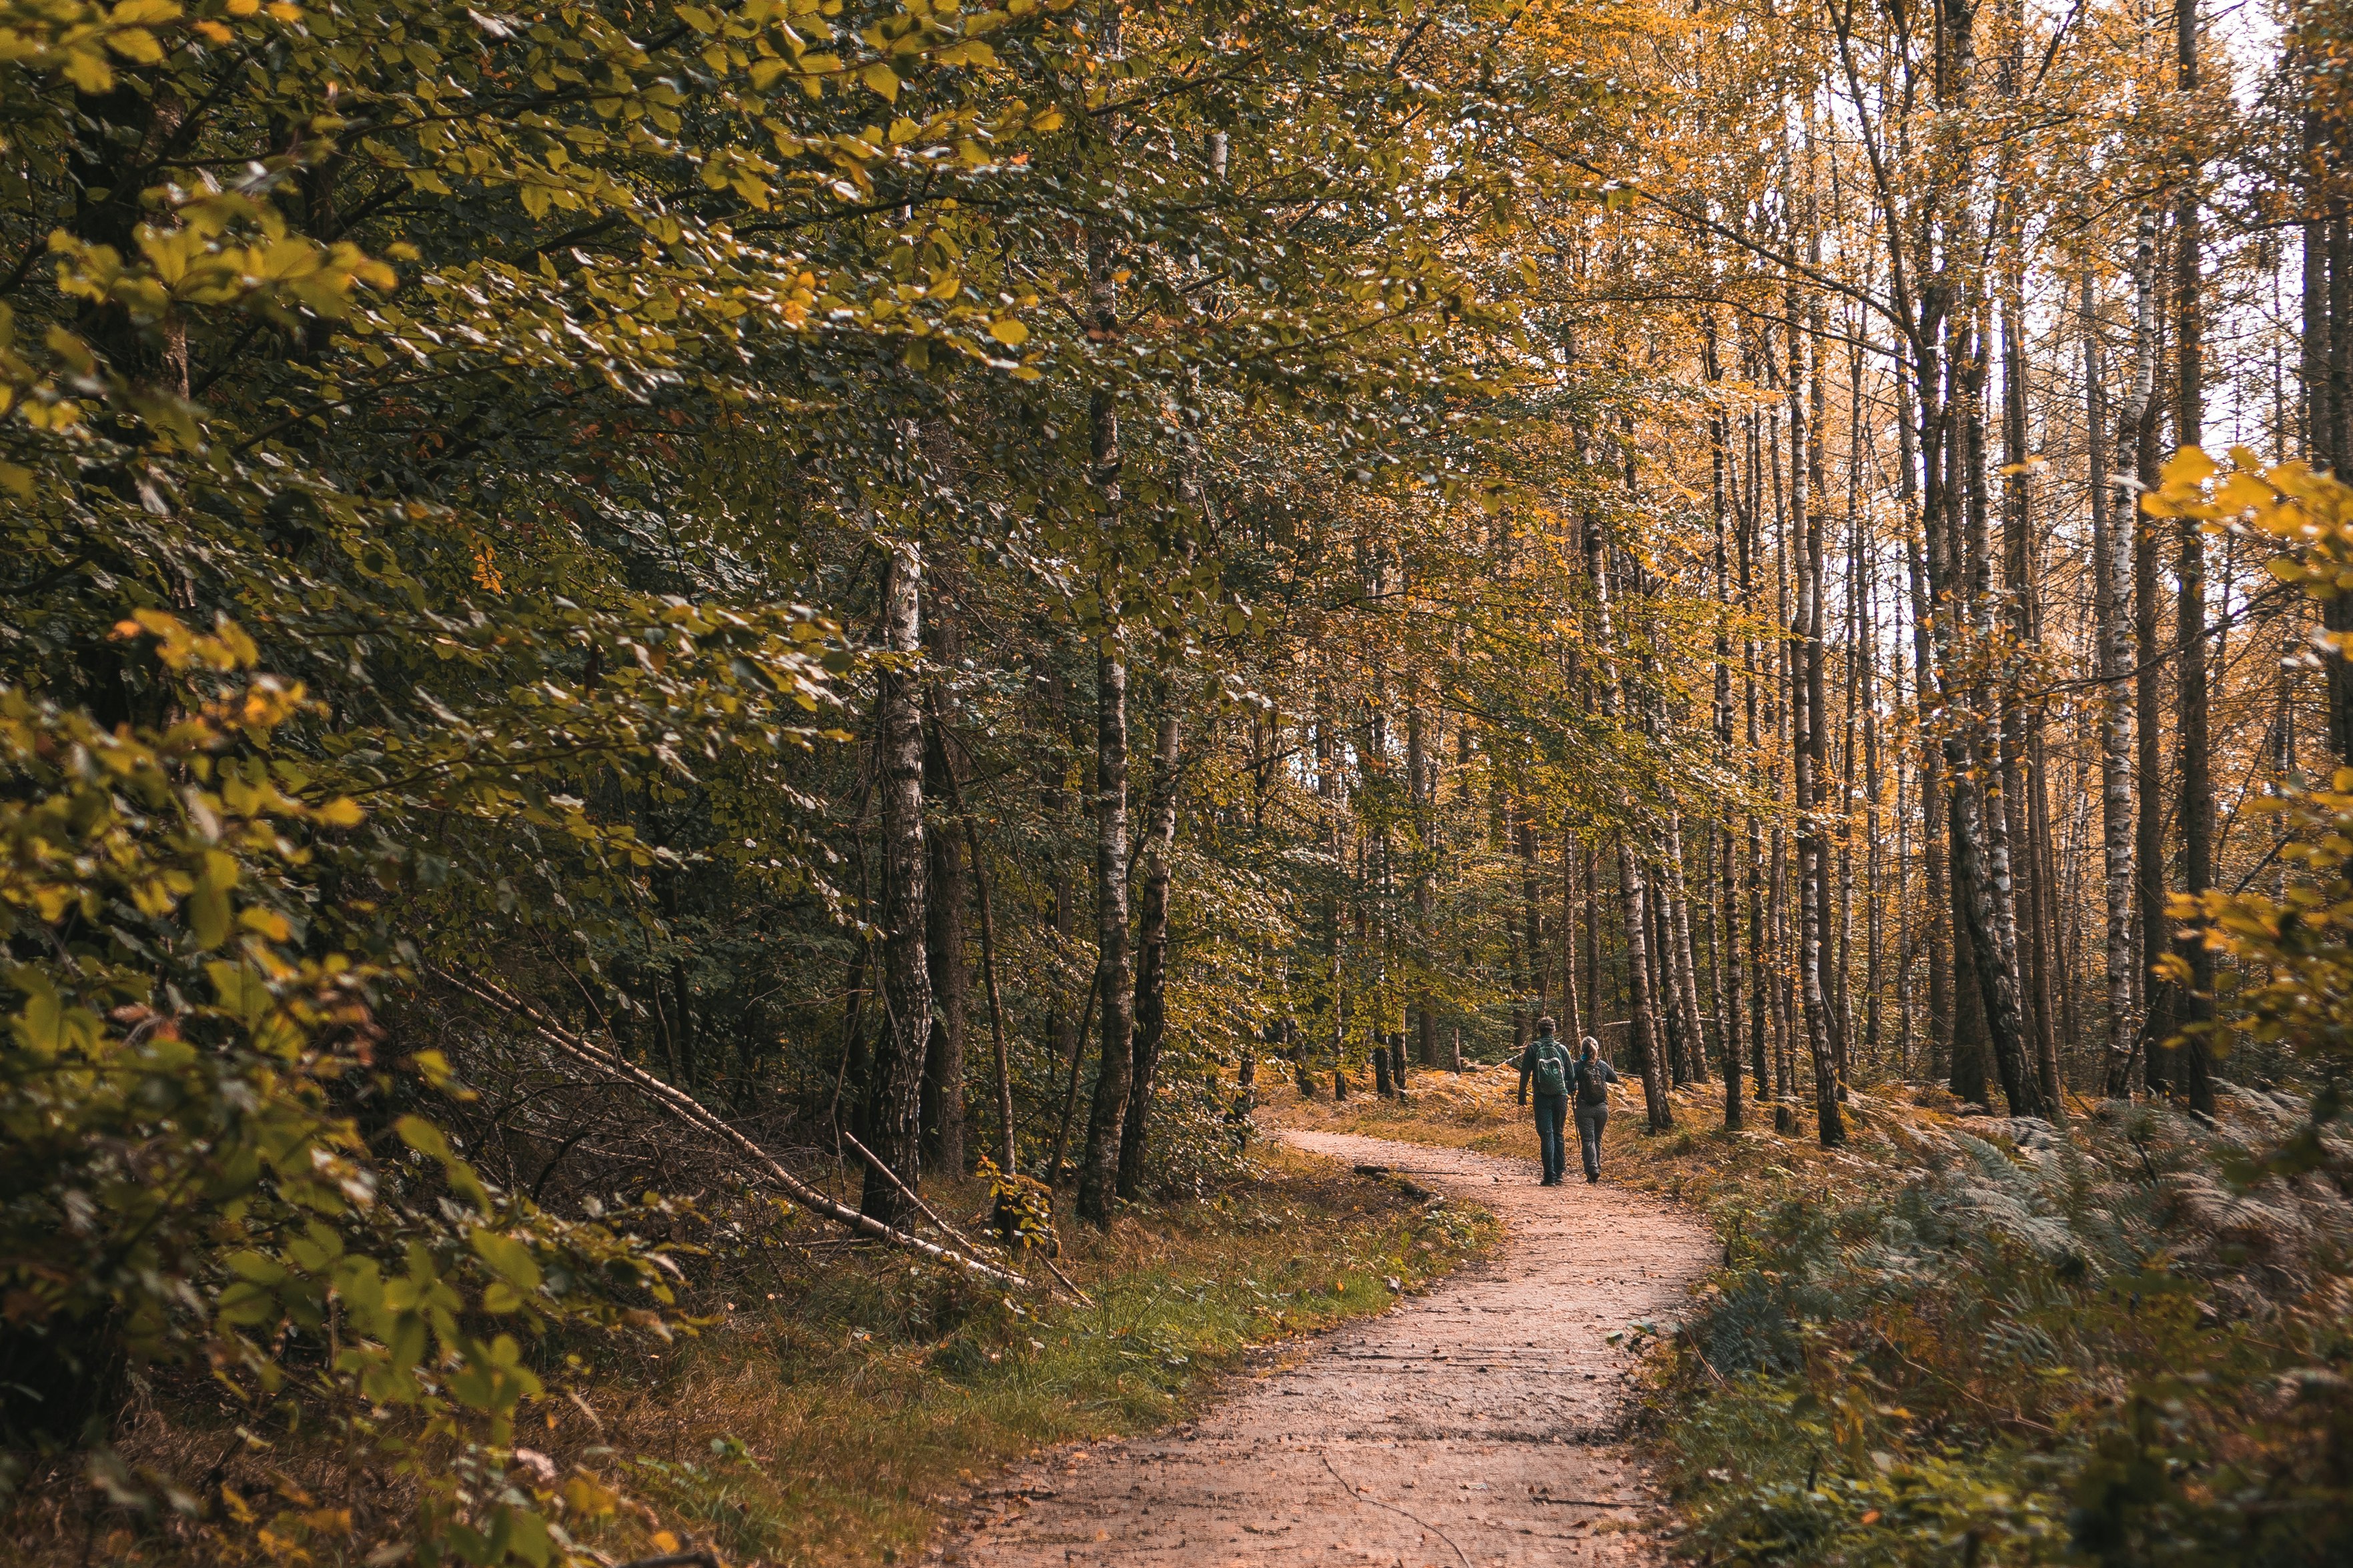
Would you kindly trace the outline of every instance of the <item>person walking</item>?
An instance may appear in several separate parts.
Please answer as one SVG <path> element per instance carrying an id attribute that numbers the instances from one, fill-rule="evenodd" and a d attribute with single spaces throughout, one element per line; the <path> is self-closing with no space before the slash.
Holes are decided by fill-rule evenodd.
<path id="1" fill-rule="evenodd" d="M 1556 1037 L 1556 1021 L 1547 1016 L 1538 1019 L 1536 1037 L 1525 1048 L 1519 1062 L 1518 1103 L 1526 1106 L 1532 1079 L 1535 1087 L 1535 1104 L 1543 1172 L 1542 1185 L 1561 1185 L 1566 1169 L 1565 1128 L 1570 1094 L 1573 1062 L 1567 1048 Z"/>
<path id="2" fill-rule="evenodd" d="M 1589 1184 L 1599 1182 L 1601 1144 L 1609 1110 L 1609 1085 L 1619 1082 L 1619 1075 L 1600 1055 L 1598 1042 L 1589 1035 L 1583 1039 L 1581 1052 L 1571 1073 L 1576 1103 L 1574 1112 L 1586 1178 Z"/>

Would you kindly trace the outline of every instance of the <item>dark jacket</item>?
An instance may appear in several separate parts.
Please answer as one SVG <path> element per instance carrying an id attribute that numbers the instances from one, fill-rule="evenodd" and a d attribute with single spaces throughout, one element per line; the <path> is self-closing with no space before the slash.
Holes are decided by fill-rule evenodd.
<path id="1" fill-rule="evenodd" d="M 1609 1062 L 1598 1057 L 1589 1061 L 1580 1058 L 1573 1063 L 1570 1071 L 1570 1090 L 1572 1104 L 1583 1104 L 1582 1090 L 1588 1074 L 1604 1086 L 1620 1082 L 1620 1076 Z M 1607 1104 L 1606 1097 L 1597 1103 Z"/>
<path id="2" fill-rule="evenodd" d="M 1572 1092 L 1575 1086 L 1576 1058 L 1570 1047 L 1556 1035 L 1539 1036 L 1526 1047 L 1517 1063 L 1519 1074 L 1518 1100 L 1525 1101 L 1535 1068 L 1539 1047 L 1548 1042 L 1564 1058 L 1564 1070 L 1568 1075 Z"/>

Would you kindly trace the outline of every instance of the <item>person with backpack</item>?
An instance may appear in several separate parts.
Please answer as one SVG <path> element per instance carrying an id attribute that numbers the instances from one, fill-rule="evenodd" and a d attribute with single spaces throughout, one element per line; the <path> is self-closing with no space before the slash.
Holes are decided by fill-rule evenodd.
<path id="1" fill-rule="evenodd" d="M 1574 1113 L 1579 1137 L 1583 1165 L 1588 1184 L 1599 1182 L 1601 1140 L 1608 1121 L 1609 1104 L 1609 1086 L 1620 1080 L 1617 1072 L 1599 1054 L 1599 1043 L 1590 1035 L 1583 1039 L 1581 1054 L 1571 1073 L 1576 1102 Z"/>
<path id="2" fill-rule="evenodd" d="M 1565 1179 L 1565 1131 L 1574 1064 L 1567 1047 L 1556 1037 L 1556 1021 L 1547 1016 L 1537 1020 L 1537 1037 L 1525 1047 L 1519 1061 L 1518 1103 L 1525 1106 L 1533 1079 L 1543 1173 L 1541 1185 L 1559 1185 Z"/>

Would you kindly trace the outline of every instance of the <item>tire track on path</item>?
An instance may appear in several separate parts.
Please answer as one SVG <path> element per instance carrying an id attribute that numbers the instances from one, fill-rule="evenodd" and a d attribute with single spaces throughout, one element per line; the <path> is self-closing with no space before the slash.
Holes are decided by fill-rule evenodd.
<path id="1" fill-rule="evenodd" d="M 1293 1146 L 1353 1163 L 1383 1165 L 1423 1185 L 1490 1206 L 1507 1227 L 1497 1252 L 1383 1315 L 1336 1329 L 1294 1363 L 1245 1380 L 1195 1423 L 1152 1437 L 1105 1443 L 1041 1457 L 997 1489 L 1004 1510 L 949 1539 L 939 1555 L 969 1568 L 1083 1568 L 1117 1563 L 1180 1568 L 1384 1564 L 1398 1568 L 1482 1568 L 1632 1563 L 1649 1554 L 1631 1526 L 1647 1495 L 1636 1461 L 1619 1443 L 1634 1357 L 1604 1337 L 1635 1320 L 1672 1321 L 1717 1251 L 1706 1228 L 1655 1199 L 1607 1184 L 1539 1187 L 1535 1162 L 1333 1133 L 1276 1128 Z"/>

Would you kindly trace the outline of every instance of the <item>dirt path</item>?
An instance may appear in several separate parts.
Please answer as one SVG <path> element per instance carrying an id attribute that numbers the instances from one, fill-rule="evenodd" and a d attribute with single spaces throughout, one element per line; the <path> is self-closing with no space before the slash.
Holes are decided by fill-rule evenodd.
<path id="1" fill-rule="evenodd" d="M 1706 1230 L 1657 1201 L 1607 1185 L 1537 1186 L 1535 1162 L 1331 1133 L 1282 1130 L 1295 1146 L 1352 1163 L 1383 1164 L 1426 1186 L 1476 1199 L 1504 1217 L 1508 1230 L 1499 1255 L 1379 1317 L 1335 1331 L 1294 1363 L 1258 1374 L 1195 1424 L 1157 1436 L 1059 1452 L 1008 1480 L 996 1512 L 946 1544 L 945 1559 L 976 1568 L 1054 1568 L 1113 1563 L 1222 1568 L 1249 1564 L 1377 1564 L 1422 1568 L 1630 1562 L 1643 1553 L 1630 1527 L 1644 1488 L 1632 1458 L 1615 1444 L 1631 1357 L 1604 1339 L 1631 1321 L 1672 1319 L 1715 1252 Z"/>

